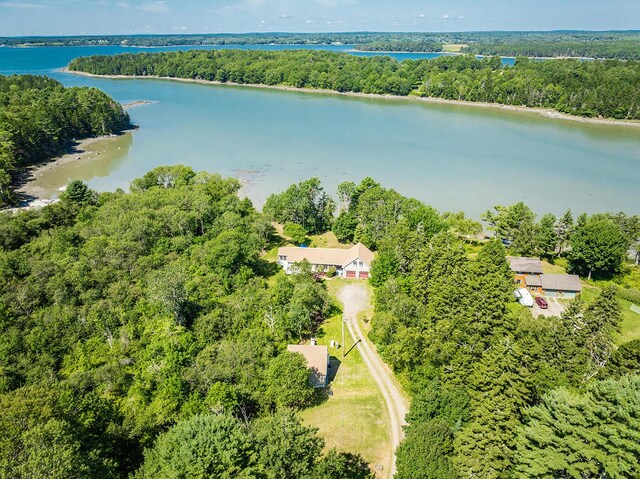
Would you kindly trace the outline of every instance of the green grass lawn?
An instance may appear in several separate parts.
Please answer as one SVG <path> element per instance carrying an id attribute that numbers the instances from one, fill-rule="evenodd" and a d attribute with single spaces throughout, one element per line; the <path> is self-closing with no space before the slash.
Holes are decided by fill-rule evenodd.
<path id="1" fill-rule="evenodd" d="M 391 455 L 390 428 L 389 417 L 382 394 L 357 349 L 351 350 L 346 357 L 342 358 L 343 349 L 330 348 L 331 339 L 341 343 L 342 315 L 337 315 L 329 319 L 324 325 L 317 344 L 328 345 L 333 369 L 338 366 L 334 377 L 330 384 L 332 394 L 324 403 L 304 411 L 300 415 L 305 423 L 319 427 L 319 433 L 325 440 L 327 449 L 335 448 L 341 451 L 348 451 L 360 454 L 373 467 L 378 464 L 383 466 L 383 471 L 376 471 L 377 477 L 386 478 L 389 470 Z M 332 279 L 326 283 L 330 294 L 339 305 L 336 295 L 341 286 L 353 280 Z M 349 350 L 354 342 L 345 327 L 346 343 L 345 351 Z"/>
<path id="2" fill-rule="evenodd" d="M 353 245 L 347 244 L 341 244 L 338 240 L 333 232 L 330 231 L 320 235 L 314 235 L 310 236 L 311 241 L 310 246 L 312 247 L 333 248 L 348 249 Z"/>
<path id="3" fill-rule="evenodd" d="M 621 299 L 619 300 L 622 310 L 623 317 L 621 325 L 621 329 L 620 333 L 615 335 L 615 341 L 618 346 L 632 340 L 640 339 L 640 314 L 634 312 L 630 309 L 632 304 L 628 301 Z M 589 285 L 583 285 L 582 299 L 588 304 L 592 303 L 598 296 L 600 291 L 600 287 Z"/>
<path id="4" fill-rule="evenodd" d="M 467 46 L 467 44 L 446 44 L 444 45 L 443 46 L 443 51 L 445 52 L 456 53 L 460 52 L 463 48 Z"/>
<path id="5" fill-rule="evenodd" d="M 546 261 L 542 261 L 542 266 L 543 274 L 565 274 L 566 272 L 565 268 L 560 264 L 559 265 L 557 261 L 555 264 L 550 263 Z"/>
<path id="6" fill-rule="evenodd" d="M 388 413 L 381 393 L 358 351 L 354 349 L 343 359 L 342 350 L 329 347 L 332 369 L 338 368 L 330 385 L 332 394 L 324 403 L 304 411 L 300 415 L 305 423 L 316 426 L 326 443 L 326 449 L 336 448 L 337 450 L 358 453 L 373 466 L 379 464 L 383 466 L 383 473 L 378 477 L 385 477 L 390 465 L 390 427 Z M 329 345 L 331 339 L 341 342 L 341 314 L 330 319 L 323 327 L 324 334 L 317 343 Z M 347 350 L 354 344 L 347 331 Z"/>

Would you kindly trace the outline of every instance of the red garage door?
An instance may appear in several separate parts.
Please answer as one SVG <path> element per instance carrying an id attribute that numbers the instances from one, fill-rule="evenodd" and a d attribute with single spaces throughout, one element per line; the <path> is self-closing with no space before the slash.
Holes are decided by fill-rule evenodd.
<path id="1" fill-rule="evenodd" d="M 364 279 L 368 278 L 369 277 L 369 273 L 367 272 L 360 272 L 359 274 L 359 278 Z"/>
<path id="2" fill-rule="evenodd" d="M 356 278 L 356 273 L 355 271 L 351 271 L 347 270 L 346 273 L 346 277 L 349 278 Z"/>

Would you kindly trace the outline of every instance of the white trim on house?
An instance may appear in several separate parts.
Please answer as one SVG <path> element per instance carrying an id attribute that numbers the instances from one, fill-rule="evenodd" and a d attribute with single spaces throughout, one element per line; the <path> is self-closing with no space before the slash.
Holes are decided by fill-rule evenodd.
<path id="1" fill-rule="evenodd" d="M 305 260 L 309 262 L 313 271 L 324 273 L 332 267 L 336 268 L 336 275 L 346 278 L 357 278 L 364 279 L 369 277 L 374 254 L 359 242 L 358 244 L 349 249 L 285 247 L 278 250 L 278 262 L 287 274 L 295 273 L 297 264 Z"/>

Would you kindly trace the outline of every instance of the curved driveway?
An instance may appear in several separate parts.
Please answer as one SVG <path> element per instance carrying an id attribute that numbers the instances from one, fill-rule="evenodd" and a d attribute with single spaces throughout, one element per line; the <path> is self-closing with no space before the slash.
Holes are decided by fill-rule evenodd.
<path id="1" fill-rule="evenodd" d="M 357 319 L 358 313 L 370 307 L 369 293 L 365 285 L 353 284 L 346 284 L 338 293 L 338 298 L 343 304 L 343 319 L 354 341 L 358 341 L 357 347 L 382 393 L 390 416 L 392 452 L 391 465 L 388 477 L 393 477 L 396 470 L 396 458 L 395 451 L 404 436 L 402 426 L 406 425 L 405 418 L 407 411 L 407 406 L 401 393 L 392 379 L 392 374 L 389 368 L 383 362 L 370 344 L 359 326 Z"/>

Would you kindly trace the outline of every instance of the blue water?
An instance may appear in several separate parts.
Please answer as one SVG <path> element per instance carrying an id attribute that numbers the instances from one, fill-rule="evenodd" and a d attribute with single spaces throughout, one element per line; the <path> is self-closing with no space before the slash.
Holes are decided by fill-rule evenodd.
<path id="1" fill-rule="evenodd" d="M 225 45 L 223 46 L 188 46 L 166 47 L 143 47 L 103 46 L 71 47 L 0 47 L 0 74 L 15 74 L 27 72 L 35 74 L 46 74 L 52 70 L 64 67 L 73 59 L 81 56 L 100 55 L 113 55 L 123 53 L 154 52 L 169 51 L 181 51 L 197 49 L 202 50 L 238 49 L 247 50 L 262 50 L 273 51 L 303 49 L 345 52 L 360 56 L 369 56 L 388 55 L 400 60 L 413 59 L 431 59 L 448 54 L 444 53 L 395 53 L 357 52 L 353 51 L 354 45 Z M 503 58 L 503 64 L 513 65 L 515 60 L 511 58 Z"/>
<path id="2" fill-rule="evenodd" d="M 141 127 L 126 141 L 119 142 L 116 151 L 103 156 L 109 160 L 83 163 L 48 173 L 48 178 L 38 179 L 54 192 L 71 178 L 82 179 L 100 191 L 127 188 L 130 181 L 158 165 L 182 163 L 194 168 L 239 177 L 248 183 L 245 193 L 259 206 L 269 193 L 311 176 L 318 176 L 331 194 L 339 182 L 370 176 L 406 195 L 413 196 L 444 211 L 464 211 L 477 218 L 485 210 L 497 204 L 510 204 L 523 199 L 538 213 L 551 212 L 559 214 L 570 207 L 575 214 L 582 212 L 623 211 L 632 214 L 640 213 L 640 128 L 586 124 L 543 118 L 535 114 L 407 101 L 372 99 L 216 85 L 206 85 L 148 79 L 111 79 L 83 77 L 57 71 L 75 56 L 143 50 L 123 47 L 47 47 L 43 48 L 0 48 L 0 73 L 47 73 L 67 85 L 88 85 L 102 89 L 119 101 L 152 100 L 156 103 L 131 109 L 132 120 Z"/>

